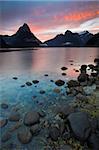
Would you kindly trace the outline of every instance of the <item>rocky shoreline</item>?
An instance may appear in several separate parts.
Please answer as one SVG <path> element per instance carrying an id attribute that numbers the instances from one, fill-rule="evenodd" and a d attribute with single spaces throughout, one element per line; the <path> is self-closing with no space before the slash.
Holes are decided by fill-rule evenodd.
<path id="1" fill-rule="evenodd" d="M 69 99 L 71 98 L 74 99 L 68 102 L 63 103 L 60 95 L 60 102 L 52 105 L 46 110 L 40 109 L 42 110 L 29 110 L 24 113 L 20 112 L 20 109 L 13 109 L 7 117 L 8 118 L 0 118 L 1 143 L 1 150 L 23 150 L 27 149 L 32 150 L 99 150 L 99 60 L 97 57 L 94 61 L 95 65 L 90 64 L 88 65 L 82 65 L 80 69 L 80 73 L 77 80 L 71 80 L 67 82 L 66 91 Z M 57 87 L 52 91 L 56 93 L 60 93 L 59 87 L 65 85 L 65 81 L 60 79 L 55 81 L 51 80 L 51 82 L 54 82 Z M 37 85 L 39 82 L 38 80 L 34 80 L 31 82 L 27 81 L 24 85 L 21 85 L 22 89 L 26 86 L 30 86 L 33 84 Z M 9 105 L 5 103 L 1 103 L 1 109 L 6 111 L 9 107 Z M 36 140 L 37 144 L 37 148 L 31 147 L 34 139 Z M 69 68 L 63 67 L 61 69 L 65 76 L 65 71 Z M 46 94 L 46 91 L 42 90 L 41 89 L 40 94 Z M 91 71 L 90 75 L 86 73 L 89 68 Z M 17 77 L 13 77 L 13 80 L 17 80 Z M 46 78 L 49 74 L 44 74 Z M 42 146 L 41 148 L 39 147 L 40 143 Z M 15 141 L 16 138 L 16 143 Z M 14 144 L 13 142 L 14 139 Z"/>

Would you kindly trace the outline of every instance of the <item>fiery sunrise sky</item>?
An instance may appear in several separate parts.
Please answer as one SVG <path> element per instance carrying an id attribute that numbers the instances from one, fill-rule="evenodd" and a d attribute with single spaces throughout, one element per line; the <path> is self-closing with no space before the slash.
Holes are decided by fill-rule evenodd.
<path id="1" fill-rule="evenodd" d="M 10 35 L 14 34 L 23 23 L 27 23 L 29 26 L 32 32 L 42 41 L 48 40 L 49 39 L 57 35 L 58 34 L 63 33 L 67 30 L 70 30 L 74 32 L 80 32 L 86 30 L 91 31 L 89 32 L 95 33 L 99 32 L 99 1 L 78 0 L 79 1 L 71 0 L 33 0 L 16 0 L 18 1 L 12 0 L 0 0 L 0 34 L 6 34 Z"/>

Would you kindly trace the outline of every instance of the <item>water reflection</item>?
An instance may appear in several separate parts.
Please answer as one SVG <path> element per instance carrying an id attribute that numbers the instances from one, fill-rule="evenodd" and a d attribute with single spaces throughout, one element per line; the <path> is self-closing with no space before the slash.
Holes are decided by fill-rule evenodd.
<path id="1" fill-rule="evenodd" d="M 68 72 L 68 76 L 73 77 L 77 74 L 73 69 L 78 69 L 80 65 L 85 63 L 86 64 L 92 63 L 95 57 L 99 57 L 99 48 L 40 48 L 37 50 L 22 51 L 8 52 L 4 53 L 0 53 L 0 74 L 5 74 L 18 73 L 20 74 L 30 72 L 28 73 L 32 73 L 37 72 L 37 73 L 44 72 L 52 72 L 56 73 L 60 72 L 60 68 L 63 66 L 65 66 L 69 68 Z M 73 64 L 72 66 L 70 60 L 74 60 Z"/>

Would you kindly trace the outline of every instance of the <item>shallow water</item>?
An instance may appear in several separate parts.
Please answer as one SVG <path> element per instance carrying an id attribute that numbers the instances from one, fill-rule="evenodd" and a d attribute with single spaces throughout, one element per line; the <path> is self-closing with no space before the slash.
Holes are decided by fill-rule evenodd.
<path id="1" fill-rule="evenodd" d="M 0 101 L 11 103 L 21 103 L 22 105 L 26 103 L 26 104 L 32 101 L 33 106 L 35 106 L 35 103 L 38 103 L 38 100 L 33 100 L 33 96 L 37 96 L 39 99 L 39 103 L 43 103 L 49 99 L 53 100 L 50 98 L 58 95 L 54 93 L 53 94 L 53 89 L 57 86 L 52 82 L 49 81 L 51 80 L 64 79 L 62 80 L 66 81 L 69 79 L 76 78 L 79 73 L 80 72 L 75 72 L 74 68 L 75 69 L 79 69 L 82 64 L 92 64 L 94 59 L 94 58 L 98 57 L 99 49 L 97 48 L 38 48 L 38 49 L 26 51 L 14 51 L 10 52 L 0 53 L 0 84 L 1 88 L 0 93 Z M 35 80 L 35 79 L 40 81 L 35 88 L 35 84 L 29 87 L 26 86 L 22 88 L 23 87 L 19 87 L 24 84 L 28 81 L 29 81 Z M 62 67 L 65 66 L 69 69 L 65 71 L 61 71 L 61 66 Z M 38 92 L 41 90 L 45 90 L 47 92 L 46 93 L 42 95 Z M 64 72 L 68 75 L 62 77 L 61 73 Z M 13 76 L 18 77 L 18 80 L 14 80 L 11 78 L 15 77 Z M 45 77 L 44 74 L 48 74 L 48 77 Z M 63 88 L 64 87 L 60 88 L 62 90 Z"/>
<path id="2" fill-rule="evenodd" d="M 58 87 L 59 90 L 60 88 L 60 93 L 56 93 L 52 91 L 57 87 L 54 82 L 51 82 L 51 80 L 56 80 L 61 79 L 65 81 L 66 82 L 70 79 L 74 79 L 78 76 L 79 72 L 75 72 L 74 68 L 75 69 L 79 70 L 80 66 L 83 64 L 93 64 L 94 59 L 99 56 L 99 49 L 97 48 L 38 48 L 40 49 L 25 51 L 16 51 L 0 53 L 0 103 L 6 103 L 9 105 L 8 109 L 4 109 L 0 108 L 0 118 L 9 118 L 9 114 L 13 113 L 13 111 L 18 111 L 21 115 L 21 119 L 25 118 L 24 117 L 24 114 L 31 109 L 36 109 L 37 111 L 41 110 L 45 111 L 47 115 L 46 118 L 51 121 L 54 114 L 53 113 L 53 109 L 57 104 L 61 104 L 65 102 L 65 105 L 73 99 L 73 97 L 68 97 L 66 94 L 66 83 L 63 87 Z M 5 143 L 1 143 L 2 146 L 4 146 L 11 143 L 12 145 L 12 150 L 16 149 L 23 150 L 27 149 L 32 150 L 44 150 L 45 143 L 44 140 L 46 141 L 45 134 L 46 136 L 46 130 L 42 130 L 38 136 L 33 136 L 33 140 L 28 144 L 24 145 L 21 144 L 16 136 L 18 131 L 22 129 L 20 127 L 19 129 L 14 131 L 10 140 L 9 140 Z M 9 121 L 7 125 L 3 128 L 0 130 L 1 136 L 5 132 L 12 127 L 13 127 L 14 123 Z M 33 85 L 32 80 L 39 80 L 39 84 L 34 84 Z M 66 71 L 62 71 L 60 68 L 64 66 L 68 68 Z M 31 82 L 33 86 L 26 86 L 27 81 Z M 40 90 L 44 90 L 46 94 L 40 94 Z M 66 72 L 66 76 L 62 76 L 62 72 Z M 14 81 L 13 77 L 17 77 L 19 79 L 15 80 Z M 21 85 L 24 85 L 25 83 L 25 87 L 21 87 Z M 48 77 L 43 75 L 48 74 Z"/>

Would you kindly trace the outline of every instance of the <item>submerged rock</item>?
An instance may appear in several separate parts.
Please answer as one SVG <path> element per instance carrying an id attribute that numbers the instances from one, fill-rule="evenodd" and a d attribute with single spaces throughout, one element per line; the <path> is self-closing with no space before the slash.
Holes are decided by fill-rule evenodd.
<path id="1" fill-rule="evenodd" d="M 62 73 L 62 76 L 66 76 L 66 73 Z"/>
<path id="2" fill-rule="evenodd" d="M 44 90 L 40 90 L 40 94 L 45 94 L 45 91 Z"/>
<path id="3" fill-rule="evenodd" d="M 69 69 L 66 67 L 62 67 L 61 70 L 64 70 L 62 71 Z"/>
<path id="4" fill-rule="evenodd" d="M 11 113 L 9 117 L 9 121 L 19 121 L 21 116 L 20 115 L 18 112 L 15 112 Z"/>
<path id="5" fill-rule="evenodd" d="M 34 84 L 38 84 L 40 82 L 38 80 L 34 80 L 32 81 Z"/>
<path id="6" fill-rule="evenodd" d="M 40 125 L 38 124 L 34 124 L 36 125 L 31 126 L 30 130 L 33 135 L 36 134 L 37 135 L 40 131 Z"/>
<path id="7" fill-rule="evenodd" d="M 56 88 L 53 90 L 53 92 L 58 93 L 60 93 L 60 89 Z"/>
<path id="8" fill-rule="evenodd" d="M 69 87 L 74 87 L 79 86 L 79 82 L 75 80 L 71 80 L 67 82 L 68 87 L 71 88 Z"/>
<path id="9" fill-rule="evenodd" d="M 28 129 L 24 127 L 25 128 L 23 128 L 18 132 L 17 136 L 19 140 L 22 144 L 26 144 L 30 142 L 32 139 L 32 135 L 29 129 Z"/>
<path id="10" fill-rule="evenodd" d="M 43 75 L 47 77 L 49 75 L 47 74 Z"/>
<path id="11" fill-rule="evenodd" d="M 0 128 L 4 127 L 6 125 L 8 121 L 7 119 L 0 119 Z"/>
<path id="12" fill-rule="evenodd" d="M 2 103 L 1 106 L 2 109 L 7 109 L 8 108 L 8 104 L 4 103 Z"/>
<path id="13" fill-rule="evenodd" d="M 21 87 L 25 87 L 25 85 L 21 85 Z"/>
<path id="14" fill-rule="evenodd" d="M 50 80 L 50 82 L 54 82 L 54 80 Z"/>
<path id="15" fill-rule="evenodd" d="M 14 81 L 15 80 L 19 79 L 17 77 L 13 77 Z"/>
<path id="16" fill-rule="evenodd" d="M 28 86 L 31 86 L 33 84 L 30 82 L 26 82 L 27 87 Z"/>
<path id="17" fill-rule="evenodd" d="M 31 112 L 27 112 L 24 118 L 24 124 L 30 126 L 35 124 L 39 122 L 40 121 L 40 117 L 38 112 L 34 111 L 29 111 Z"/>
<path id="18" fill-rule="evenodd" d="M 62 80 L 60 79 L 56 81 L 55 80 L 55 84 L 58 86 L 62 86 L 66 83 Z"/>
<path id="19" fill-rule="evenodd" d="M 74 134 L 77 139 L 83 141 L 87 140 L 87 138 L 88 138 L 91 131 L 90 124 L 88 119 L 88 115 L 84 112 L 76 112 L 74 113 L 73 113 L 68 116 L 68 120 L 70 124 L 70 126 Z"/>
<path id="20" fill-rule="evenodd" d="M 3 142 L 5 142 L 11 139 L 11 133 L 7 131 L 2 135 L 1 140 Z"/>

